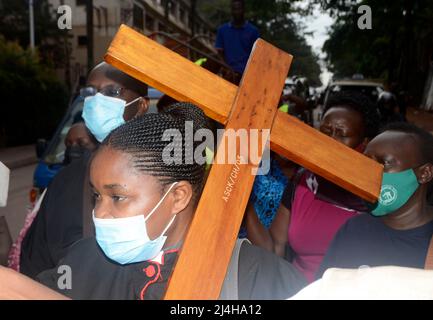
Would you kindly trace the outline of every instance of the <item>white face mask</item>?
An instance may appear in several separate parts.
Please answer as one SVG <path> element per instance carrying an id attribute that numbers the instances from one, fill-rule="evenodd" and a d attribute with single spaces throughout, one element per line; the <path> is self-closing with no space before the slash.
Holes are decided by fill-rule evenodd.
<path id="1" fill-rule="evenodd" d="M 96 239 L 99 245 L 107 257 L 123 265 L 126 264 L 141 262 L 155 258 L 161 251 L 167 238 L 164 234 L 169 228 L 175 219 L 176 215 L 172 218 L 163 231 L 160 236 L 152 240 L 149 238 L 146 225 L 147 221 L 160 205 L 171 190 L 178 182 L 174 182 L 165 194 L 147 216 L 139 215 L 131 217 L 123 218 L 104 219 L 96 218 L 93 212 L 93 220 L 95 225 Z"/>
<path id="2" fill-rule="evenodd" d="M 0 207 L 5 207 L 7 204 L 8 193 L 9 183 L 10 171 L 0 160 Z"/>

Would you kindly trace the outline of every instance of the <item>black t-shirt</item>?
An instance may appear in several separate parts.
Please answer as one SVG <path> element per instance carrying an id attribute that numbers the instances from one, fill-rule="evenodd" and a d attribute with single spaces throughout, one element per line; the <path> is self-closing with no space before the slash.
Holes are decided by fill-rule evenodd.
<path id="1" fill-rule="evenodd" d="M 63 274 L 62 269 L 56 268 L 42 272 L 37 278 L 40 282 L 56 291 L 73 299 L 142 300 L 162 299 L 166 290 L 167 282 L 171 274 L 179 251 L 175 249 L 164 252 L 161 262 L 146 261 L 122 266 L 106 257 L 93 237 L 78 241 L 70 249 L 66 257 L 59 262 L 59 266 L 64 265 L 69 266 L 71 271 L 71 288 L 60 289 L 58 283 Z M 305 278 L 288 262 L 265 250 L 247 243 L 243 243 L 239 254 L 238 279 L 238 291 L 240 299 L 285 299 L 295 294 L 307 284 Z"/>
<path id="2" fill-rule="evenodd" d="M 82 238 L 83 232 L 83 188 L 88 166 L 91 156 L 88 155 L 71 163 L 60 171 L 54 178 L 50 184 L 36 216 L 32 224 L 23 240 L 20 258 L 20 271 L 29 277 L 34 278 L 41 272 L 55 267 L 62 258 L 66 255 L 68 247 Z M 86 201 L 92 201 L 92 195 L 90 191 L 86 197 Z M 90 204 L 87 208 L 94 208 Z M 91 211 L 86 213 L 91 215 Z"/>
<path id="3" fill-rule="evenodd" d="M 404 267 L 423 268 L 430 240 L 433 234 L 433 221 L 419 227 L 408 230 L 396 230 L 389 227 L 383 223 L 382 219 L 368 214 L 363 214 L 350 219 L 342 226 L 334 238 L 331 245 L 328 250 L 317 274 L 318 279 L 322 276 L 326 269 L 334 267 L 339 268 L 357 268 L 364 265 L 373 267 L 376 266 L 386 266 L 391 265 Z"/>

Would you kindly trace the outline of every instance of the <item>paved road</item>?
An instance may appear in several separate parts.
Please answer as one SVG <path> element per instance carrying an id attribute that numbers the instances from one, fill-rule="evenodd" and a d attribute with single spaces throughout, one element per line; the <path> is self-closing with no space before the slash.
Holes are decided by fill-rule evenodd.
<path id="1" fill-rule="evenodd" d="M 7 206 L 8 207 L 0 208 L 0 216 L 6 216 L 6 218 L 13 240 L 15 240 L 24 222 L 25 217 L 27 213 L 27 206 L 29 203 L 29 192 L 32 186 L 33 173 L 36 165 L 30 165 L 12 170 L 10 177 L 9 194 Z"/>

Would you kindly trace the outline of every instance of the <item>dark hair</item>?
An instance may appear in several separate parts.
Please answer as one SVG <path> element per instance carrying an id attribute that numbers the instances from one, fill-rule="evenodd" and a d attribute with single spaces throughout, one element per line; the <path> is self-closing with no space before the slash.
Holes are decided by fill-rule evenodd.
<path id="1" fill-rule="evenodd" d="M 72 125 L 75 125 L 73 124 L 84 122 L 84 118 L 82 116 L 82 111 L 78 111 L 73 117 L 72 121 Z"/>
<path id="2" fill-rule="evenodd" d="M 413 135 L 417 140 L 421 156 L 424 163 L 433 163 L 433 135 L 430 133 L 420 128 L 415 125 L 410 123 L 400 122 L 394 122 L 396 123 L 391 123 L 384 127 L 380 132 L 390 131 L 394 131 L 401 132 Z"/>
<path id="3" fill-rule="evenodd" d="M 141 96 L 148 96 L 148 85 L 132 77 L 118 69 L 109 64 L 105 62 L 100 62 L 94 69 L 101 68 L 99 72 L 103 72 L 104 76 L 118 83 L 124 87 L 132 91 Z"/>
<path id="4" fill-rule="evenodd" d="M 165 108 L 169 106 L 178 102 L 178 101 L 169 96 L 165 94 L 158 100 L 156 107 L 157 106 L 158 113 L 159 112 L 163 112 Z"/>
<path id="5" fill-rule="evenodd" d="M 365 131 L 365 136 L 370 139 L 376 136 L 379 130 L 380 124 L 380 115 L 374 103 L 366 96 L 360 93 L 351 91 L 344 91 L 342 92 L 338 92 L 331 95 L 325 107 L 323 114 L 325 114 L 330 108 L 338 106 L 344 107 L 359 112 L 362 116 L 364 121 Z"/>
<path id="6" fill-rule="evenodd" d="M 188 181 L 193 187 L 195 194 L 199 193 L 203 185 L 205 169 L 205 164 L 201 165 L 193 161 L 193 163 L 186 163 L 185 159 L 189 156 L 193 158 L 195 149 L 201 143 L 193 141 L 193 148 L 185 148 L 185 121 L 192 121 L 194 134 L 199 129 L 208 128 L 208 120 L 203 111 L 194 105 L 187 103 L 176 103 L 165 108 L 162 113 L 150 114 L 146 114 L 129 121 L 115 130 L 104 140 L 103 145 L 113 149 L 122 151 L 131 154 L 134 168 L 147 174 L 157 177 L 164 187 L 177 181 Z M 175 145 L 174 148 L 180 148 L 182 152 L 182 164 L 172 163 L 167 165 L 163 160 L 162 156 L 164 148 L 168 145 L 176 142 L 174 141 L 163 141 L 163 135 L 165 131 L 172 129 L 178 130 L 182 135 L 182 145 Z"/>

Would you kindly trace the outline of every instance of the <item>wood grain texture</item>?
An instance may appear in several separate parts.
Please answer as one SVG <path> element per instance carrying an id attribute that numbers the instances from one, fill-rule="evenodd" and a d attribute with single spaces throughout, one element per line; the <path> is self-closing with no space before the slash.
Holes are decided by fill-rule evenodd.
<path id="1" fill-rule="evenodd" d="M 243 217 L 255 177 L 250 171 L 256 167 L 251 163 L 246 164 L 219 164 L 212 167 L 211 171 L 177 263 L 169 284 L 165 299 L 217 299 L 219 295 Z M 292 60 L 291 56 L 262 40 L 258 40 L 253 49 L 237 95 L 234 102 L 230 118 L 225 129 L 271 129 L 273 124 L 281 91 Z M 220 143 L 217 153 L 225 146 Z M 237 144 L 237 155 L 240 156 L 239 144 Z"/>
<path id="2" fill-rule="evenodd" d="M 375 202 L 379 194 L 381 185 L 382 178 L 383 166 L 371 159 L 307 125 L 296 118 L 282 112 L 278 112 L 274 122 L 271 138 L 271 149 L 281 155 L 346 189 L 368 201 Z"/>
<path id="3" fill-rule="evenodd" d="M 226 124 L 238 88 L 234 85 L 198 66 L 177 54 L 149 39 L 143 35 L 126 26 L 121 26 L 110 46 L 105 57 L 106 61 L 126 73 L 148 84 L 180 101 L 188 101 L 194 103 L 202 108 L 208 116 L 221 123 Z M 371 202 L 376 201 L 380 191 L 383 167 L 379 164 L 355 151 L 348 148 L 282 112 L 278 112 L 274 123 L 275 127 L 271 136 L 271 149 L 277 152 L 346 189 Z"/>
<path id="4" fill-rule="evenodd" d="M 163 92 L 179 101 L 186 101 L 199 105 L 207 115 L 218 122 L 226 124 L 238 87 L 230 83 L 211 72 L 193 63 L 187 59 L 139 33 L 125 25 L 121 25 L 104 58 L 106 62 L 123 71 L 133 77 Z"/>

